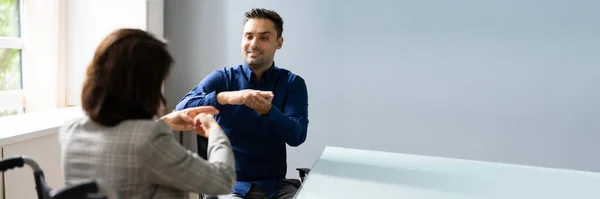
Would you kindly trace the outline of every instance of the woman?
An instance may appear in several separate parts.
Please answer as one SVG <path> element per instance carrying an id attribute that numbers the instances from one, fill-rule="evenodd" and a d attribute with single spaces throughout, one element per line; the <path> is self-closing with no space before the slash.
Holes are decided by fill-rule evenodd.
<path id="1" fill-rule="evenodd" d="M 166 78 L 173 61 L 164 44 L 145 31 L 134 29 L 119 29 L 107 36 L 98 47 L 88 70 L 82 93 L 82 107 L 87 116 L 65 124 L 60 131 L 60 141 L 62 153 L 62 166 L 64 178 L 67 185 L 91 179 L 98 179 L 113 188 L 121 198 L 187 198 L 189 192 L 193 192 L 214 195 L 230 193 L 236 178 L 233 153 L 228 139 L 211 115 L 219 112 L 213 107 L 198 107 L 170 113 L 155 121 L 161 109 L 166 103 L 161 91 L 163 82 Z M 204 160 L 181 146 L 173 137 L 172 130 L 193 130 L 208 138 L 208 160 Z"/>

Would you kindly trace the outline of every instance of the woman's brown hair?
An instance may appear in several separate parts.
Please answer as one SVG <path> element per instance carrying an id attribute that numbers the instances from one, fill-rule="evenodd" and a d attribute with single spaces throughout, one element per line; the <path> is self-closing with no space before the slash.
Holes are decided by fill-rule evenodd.
<path id="1" fill-rule="evenodd" d="M 168 74 L 173 61 L 172 57 L 166 47 L 166 43 L 157 39 L 151 34 L 145 31 L 137 29 L 119 29 L 110 34 L 101 42 L 96 51 L 92 61 L 88 66 L 82 92 L 82 106 L 87 115 L 95 122 L 107 126 L 114 126 L 125 120 L 138 119 L 151 119 L 158 114 L 161 105 L 166 105 L 166 100 L 162 93 L 162 84 Z"/>

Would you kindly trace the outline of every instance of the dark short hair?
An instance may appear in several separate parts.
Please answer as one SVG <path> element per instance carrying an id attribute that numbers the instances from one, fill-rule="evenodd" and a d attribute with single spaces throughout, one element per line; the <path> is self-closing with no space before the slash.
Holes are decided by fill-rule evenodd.
<path id="1" fill-rule="evenodd" d="M 282 36 L 283 28 L 283 20 L 280 15 L 276 12 L 272 10 L 261 8 L 254 8 L 249 11 L 245 13 L 245 16 L 243 24 L 245 25 L 246 22 L 250 19 L 267 19 L 271 20 L 274 24 L 277 32 L 277 38 L 279 38 Z"/>
<path id="2" fill-rule="evenodd" d="M 157 39 L 151 34 L 145 31 L 137 29 L 118 29 L 107 36 L 96 49 L 93 59 L 87 69 L 81 97 L 82 107 L 87 115 L 95 122 L 107 126 L 115 126 L 125 120 L 138 119 L 150 119 L 158 115 L 161 105 L 166 105 L 166 100 L 162 93 L 162 84 L 169 72 L 173 59 L 166 47 L 166 43 Z"/>

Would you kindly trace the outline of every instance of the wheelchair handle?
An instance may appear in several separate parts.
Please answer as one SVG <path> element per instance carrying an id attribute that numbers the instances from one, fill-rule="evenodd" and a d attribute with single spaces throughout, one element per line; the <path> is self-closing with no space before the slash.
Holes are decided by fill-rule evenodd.
<path id="1" fill-rule="evenodd" d="M 39 171 L 41 170 L 38 164 L 32 159 L 25 156 L 16 156 L 18 157 L 13 157 L 2 159 L 0 162 L 0 172 L 4 172 L 11 169 L 23 167 L 24 163 L 31 167 L 34 171 Z"/>

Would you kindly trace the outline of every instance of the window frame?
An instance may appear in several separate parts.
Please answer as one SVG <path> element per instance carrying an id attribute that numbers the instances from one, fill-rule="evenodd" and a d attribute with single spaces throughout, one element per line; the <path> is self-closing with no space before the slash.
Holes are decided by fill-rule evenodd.
<path id="1" fill-rule="evenodd" d="M 21 89 L 9 90 L 4 90 L 0 91 L 0 111 L 8 109 L 23 109 L 18 113 L 20 114 L 24 113 L 26 108 L 25 99 L 25 95 L 23 81 L 23 50 L 25 45 L 23 39 L 22 35 L 23 31 L 23 11 L 24 13 L 23 4 L 23 0 L 18 0 L 19 34 L 18 36 L 0 36 L 0 48 L 5 49 L 14 49 L 20 51 L 20 59 L 21 59 L 19 67 L 20 67 L 21 85 Z"/>
<path id="2" fill-rule="evenodd" d="M 66 57 L 65 52 L 66 44 L 66 8 L 67 0 L 19 0 L 20 32 L 20 36 L 17 40 L 15 37 L 8 38 L 3 36 L 1 42 L 5 46 L 20 48 L 21 52 L 21 90 L 0 91 L 0 99 L 5 99 L 11 102 L 21 102 L 21 106 L 23 110 L 20 115 L 36 112 L 43 111 L 53 110 L 67 107 L 65 102 L 66 74 L 65 67 Z"/>
<path id="3" fill-rule="evenodd" d="M 24 46 L 22 39 L 19 37 L 8 37 L 2 36 L 4 37 L 0 37 L 0 48 L 17 49 L 22 50 Z"/>

